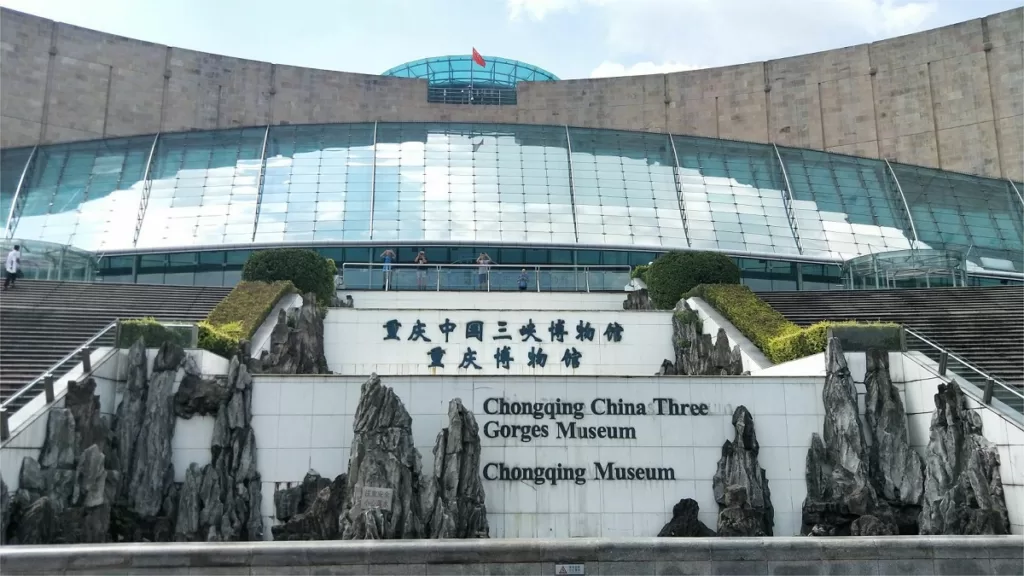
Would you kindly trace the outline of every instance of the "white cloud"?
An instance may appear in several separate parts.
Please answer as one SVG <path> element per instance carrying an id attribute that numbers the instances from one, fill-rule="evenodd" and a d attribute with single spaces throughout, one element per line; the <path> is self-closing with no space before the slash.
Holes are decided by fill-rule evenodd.
<path id="1" fill-rule="evenodd" d="M 570 11 L 575 11 L 581 4 L 581 0 L 507 0 L 507 6 L 510 18 L 516 20 L 525 15 L 531 19 L 541 21 L 550 13 L 554 13 Z"/>
<path id="2" fill-rule="evenodd" d="M 659 64 L 650 61 L 644 62 L 639 62 L 629 66 L 619 63 L 607 61 L 602 63 L 590 73 L 590 78 L 607 77 L 615 77 L 639 75 L 659 74 L 697 69 L 702 67 L 693 65 L 676 62 L 666 62 Z"/>
<path id="3" fill-rule="evenodd" d="M 562 14 L 583 12 L 600 23 L 608 60 L 612 62 L 685 62 L 704 67 L 759 61 L 842 47 L 914 32 L 928 28 L 937 12 L 937 0 L 506 0 L 510 18 L 540 21 Z M 625 64 L 626 71 L 641 64 Z M 603 71 L 604 64 L 593 72 Z"/>

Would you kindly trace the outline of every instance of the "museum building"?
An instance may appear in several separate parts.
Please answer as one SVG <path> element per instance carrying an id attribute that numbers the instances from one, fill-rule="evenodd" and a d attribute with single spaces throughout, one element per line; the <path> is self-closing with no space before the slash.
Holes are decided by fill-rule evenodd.
<path id="1" fill-rule="evenodd" d="M 1024 202 L 1019 165 L 985 157 L 985 146 L 973 151 L 977 171 L 943 160 L 910 162 L 876 144 L 876 152 L 851 155 L 849 146 L 797 146 L 781 132 L 779 139 L 728 128 L 719 114 L 716 138 L 699 129 L 675 131 L 648 121 L 650 104 L 645 97 L 640 121 L 604 122 L 609 103 L 582 103 L 564 124 L 537 119 L 543 114 L 525 114 L 537 91 L 553 87 L 570 91 L 582 83 L 618 103 L 624 82 L 644 83 L 655 77 L 563 81 L 543 69 L 510 59 L 488 58 L 482 67 L 469 56 L 430 58 L 396 66 L 378 77 L 272 66 L 269 87 L 244 85 L 236 103 L 220 98 L 213 124 L 203 118 L 210 103 L 176 85 L 185 75 L 169 57 L 156 125 L 118 105 L 127 87 L 105 79 L 102 111 L 59 99 L 78 58 L 106 63 L 116 74 L 143 74 L 123 60 L 122 48 L 150 51 L 155 45 L 80 29 L 4 10 L 5 33 L 31 26 L 53 29 L 57 58 L 48 68 L 51 79 L 38 87 L 6 76 L 2 112 L 7 134 L 1 153 L 0 211 L 6 222 L 6 243 L 26 246 L 25 268 L 30 277 L 137 283 L 230 286 L 239 281 L 242 265 L 253 250 L 281 246 L 311 247 L 336 261 L 346 289 L 379 287 L 381 252 L 391 248 L 400 267 L 423 250 L 432 268 L 428 284 L 440 290 L 467 288 L 468 269 L 483 252 L 496 264 L 491 289 L 513 289 L 520 267 L 535 271 L 539 290 L 620 290 L 631 268 L 670 250 L 708 250 L 731 255 L 743 271 L 743 282 L 758 291 L 1017 284 L 1024 278 Z M 356 100 L 368 100 L 383 90 L 403 97 L 383 112 L 314 112 L 301 121 L 286 119 L 273 101 L 263 121 L 220 118 L 230 106 L 249 116 L 251 89 L 263 100 L 279 97 L 295 70 L 316 82 L 340 77 L 339 98 L 360 87 Z M 14 48 L 3 52 L 5 70 L 15 70 L 39 48 L 20 34 Z M 20 131 L 32 106 L 19 95 L 40 89 L 48 106 L 37 115 L 38 135 Z M 59 128 L 72 112 L 82 114 L 69 123 L 85 127 L 90 111 L 104 114 L 97 133 Z M 415 277 L 399 268 L 390 289 L 417 288 Z M 890 96 L 880 91 L 873 106 L 881 113 L 898 91 L 893 83 Z M 850 122 L 823 109 L 817 123 Z M 951 146 L 941 127 L 934 137 L 940 150 Z M 1015 79 L 992 77 L 993 94 Z M 981 54 L 998 53 L 1020 41 L 1011 31 L 1008 44 Z M 1012 22 L 1011 12 L 988 17 L 987 22 Z M 869 55 L 884 54 L 883 42 L 867 46 Z M 184 119 L 174 98 L 193 108 Z M 199 53 L 162 47 L 170 55 Z M 764 97 L 770 100 L 774 84 L 765 82 Z M 964 58 L 944 65 L 975 66 Z M 602 127 L 606 123 L 629 125 L 629 130 Z M 216 57 L 259 68 L 264 64 Z M 1022 66 L 1012 70 L 1019 85 Z"/>

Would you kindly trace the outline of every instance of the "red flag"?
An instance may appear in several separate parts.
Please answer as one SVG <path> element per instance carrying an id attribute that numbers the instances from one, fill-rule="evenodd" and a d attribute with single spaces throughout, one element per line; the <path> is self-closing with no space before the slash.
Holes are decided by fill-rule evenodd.
<path id="1" fill-rule="evenodd" d="M 479 52 L 474 48 L 472 50 L 472 58 L 475 63 L 481 67 L 486 67 L 486 62 Z"/>

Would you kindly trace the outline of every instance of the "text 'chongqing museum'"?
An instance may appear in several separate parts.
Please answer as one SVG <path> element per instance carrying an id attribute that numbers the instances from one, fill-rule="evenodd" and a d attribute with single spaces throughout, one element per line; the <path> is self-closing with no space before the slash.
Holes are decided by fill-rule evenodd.
<path id="1" fill-rule="evenodd" d="M 745 283 L 757 291 L 1016 284 L 1024 278 L 1024 200 L 1021 14 L 1020 9 L 906 37 L 815 54 L 720 68 L 628 78 L 565 80 L 532 65 L 490 56 L 482 67 L 468 55 L 422 59 L 392 68 L 380 76 L 307 69 L 207 54 L 119 37 L 3 10 L 0 213 L 6 222 L 5 244 L 22 244 L 27 277 L 140 283 L 230 286 L 239 280 L 242 265 L 253 250 L 279 246 L 312 247 L 336 261 L 347 288 L 373 287 L 371 266 L 390 248 L 398 264 L 411 264 L 421 249 L 431 264 L 470 265 L 484 252 L 497 264 L 540 270 L 549 289 L 621 290 L 630 269 L 670 250 L 708 250 L 728 254 L 740 265 Z M 437 277 L 439 288 L 459 288 L 460 277 Z"/>

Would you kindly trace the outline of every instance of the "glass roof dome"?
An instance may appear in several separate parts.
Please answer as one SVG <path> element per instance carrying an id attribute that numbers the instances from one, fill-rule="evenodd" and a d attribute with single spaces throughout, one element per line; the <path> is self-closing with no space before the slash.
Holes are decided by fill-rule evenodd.
<path id="1" fill-rule="evenodd" d="M 495 57 L 484 57 L 487 66 L 481 67 L 473 61 L 472 55 L 450 55 L 422 59 L 402 64 L 386 71 L 381 75 L 407 78 L 426 79 L 430 88 L 453 88 L 469 86 L 504 88 L 513 88 L 520 82 L 554 81 L 559 80 L 554 74 L 535 66 L 514 60 Z"/>

